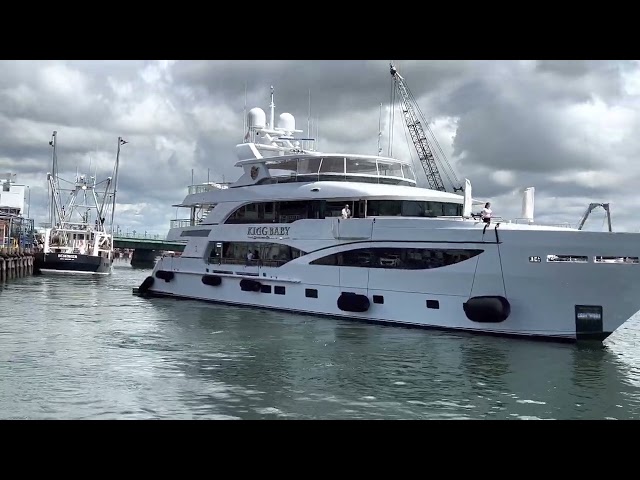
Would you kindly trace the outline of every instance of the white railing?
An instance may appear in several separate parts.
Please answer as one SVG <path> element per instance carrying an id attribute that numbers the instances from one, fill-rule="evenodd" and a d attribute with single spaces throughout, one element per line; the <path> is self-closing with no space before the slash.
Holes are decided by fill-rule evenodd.
<path id="1" fill-rule="evenodd" d="M 571 228 L 576 228 L 578 227 L 568 223 L 563 223 L 561 224 L 549 224 L 548 226 L 564 228 L 573 229 Z"/>
<path id="2" fill-rule="evenodd" d="M 170 228 L 182 228 L 191 226 L 195 225 L 192 223 L 191 219 L 176 219 L 174 220 L 170 220 Z"/>
<path id="3" fill-rule="evenodd" d="M 223 189 L 228 188 L 229 183 L 221 183 L 217 184 L 206 184 L 188 185 L 188 194 L 204 193 L 209 191 Z"/>

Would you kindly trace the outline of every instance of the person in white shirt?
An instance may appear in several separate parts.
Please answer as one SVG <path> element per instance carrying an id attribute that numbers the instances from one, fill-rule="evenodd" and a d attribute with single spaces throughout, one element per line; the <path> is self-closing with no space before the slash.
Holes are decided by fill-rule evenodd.
<path id="1" fill-rule="evenodd" d="M 351 214 L 351 212 L 347 203 L 344 208 L 342 210 L 342 218 L 345 219 L 350 218 Z"/>
<path id="2" fill-rule="evenodd" d="M 488 201 L 482 210 L 480 215 L 481 215 L 482 220 L 486 223 L 490 223 L 491 221 L 492 210 L 490 209 L 491 205 Z"/>

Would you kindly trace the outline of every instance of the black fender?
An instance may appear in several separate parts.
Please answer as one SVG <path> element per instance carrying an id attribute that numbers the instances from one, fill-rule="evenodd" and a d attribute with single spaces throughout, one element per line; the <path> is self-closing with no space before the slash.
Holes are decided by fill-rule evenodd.
<path id="1" fill-rule="evenodd" d="M 214 275 L 203 275 L 201 280 L 203 284 L 213 286 L 218 286 L 221 284 L 222 278 L 218 276 Z"/>
<path id="2" fill-rule="evenodd" d="M 259 292 L 261 289 L 262 284 L 259 282 L 255 280 L 247 279 L 242 279 L 240 282 L 240 286 L 243 291 L 250 291 Z"/>
<path id="3" fill-rule="evenodd" d="M 364 295 L 352 293 L 347 293 L 343 292 L 338 298 L 337 305 L 340 310 L 351 312 L 366 312 L 370 306 L 370 302 L 368 297 Z"/>
<path id="4" fill-rule="evenodd" d="M 159 270 L 154 274 L 157 278 L 165 280 L 165 282 L 167 282 L 171 281 L 174 277 L 174 272 L 172 271 Z"/>
<path id="5" fill-rule="evenodd" d="M 509 317 L 511 308 L 508 300 L 501 296 L 479 296 L 470 298 L 463 305 L 464 312 L 469 320 L 480 323 L 499 323 L 504 321 Z"/>

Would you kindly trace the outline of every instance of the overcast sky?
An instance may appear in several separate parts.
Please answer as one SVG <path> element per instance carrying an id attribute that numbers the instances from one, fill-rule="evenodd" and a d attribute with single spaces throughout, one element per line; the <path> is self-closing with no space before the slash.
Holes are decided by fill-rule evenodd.
<path id="1" fill-rule="evenodd" d="M 51 169 L 51 149 L 48 144 L 53 131 L 58 130 L 58 158 L 62 177 L 72 180 L 77 169 L 87 172 L 97 167 L 99 180 L 111 175 L 119 136 L 130 142 L 122 148 L 115 222 L 122 230 L 166 234 L 170 219 L 188 217 L 186 210 L 177 212 L 171 205 L 183 201 L 193 170 L 195 182 L 233 180 L 240 176 L 234 146 L 241 141 L 246 84 L 248 109 L 257 105 L 268 112 L 270 85 L 275 87 L 276 116 L 285 111 L 295 115 L 298 127 L 306 131 L 310 89 L 312 122 L 317 125 L 320 151 L 377 154 L 380 102 L 383 106 L 383 155 L 389 153 L 389 106 L 391 86 L 388 61 L 358 61 L 0 61 L 0 173 L 16 173 L 18 183 L 30 185 L 31 215 L 38 223 L 47 221 L 46 175 Z M 611 202 L 614 230 L 639 231 L 640 183 L 639 150 L 640 63 L 632 61 L 429 61 L 395 60 L 459 179 L 470 178 L 475 198 L 491 200 L 495 214 L 508 218 L 520 217 L 522 188 L 536 187 L 536 222 L 577 224 L 589 202 Z M 400 112 L 396 112 L 392 156 L 418 160 L 414 146 L 407 141 Z M 604 213 L 597 209 L 584 227 L 590 230 L 604 229 Z"/>

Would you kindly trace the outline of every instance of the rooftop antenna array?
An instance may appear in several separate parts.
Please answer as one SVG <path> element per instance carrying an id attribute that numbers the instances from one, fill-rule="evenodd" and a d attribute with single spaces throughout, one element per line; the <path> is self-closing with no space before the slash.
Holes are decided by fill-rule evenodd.
<path id="1" fill-rule="evenodd" d="M 295 119 L 292 114 L 285 112 L 280 114 L 276 125 L 275 112 L 274 87 L 270 86 L 270 114 L 268 123 L 264 110 L 258 107 L 251 108 L 246 115 L 245 132 L 243 143 L 252 143 L 257 150 L 266 151 L 275 151 L 289 153 L 299 153 L 304 151 L 305 142 L 313 142 L 318 140 L 311 138 L 295 138 L 294 133 L 303 133 L 303 130 L 297 129 Z M 311 111 L 310 89 L 309 92 L 308 128 L 313 128 L 311 125 Z M 318 127 L 316 122 L 316 132 Z"/>

